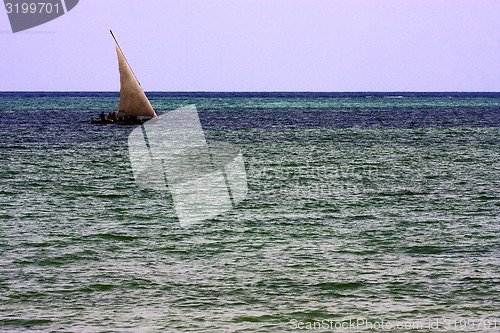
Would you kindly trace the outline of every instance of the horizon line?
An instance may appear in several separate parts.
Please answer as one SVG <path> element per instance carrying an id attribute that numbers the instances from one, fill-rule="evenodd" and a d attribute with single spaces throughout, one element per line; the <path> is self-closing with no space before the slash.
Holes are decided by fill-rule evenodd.
<path id="1" fill-rule="evenodd" d="M 227 91 L 219 90 L 181 90 L 171 91 L 149 90 L 143 92 L 148 93 L 240 93 L 244 94 L 259 93 L 323 93 L 327 94 L 342 93 L 390 93 L 390 94 L 397 93 L 471 93 L 500 93 L 500 91 L 460 91 L 462 90 L 424 91 L 398 90 L 383 90 L 377 91 L 373 90 L 345 91 L 314 91 L 306 90 L 302 91 L 280 90 L 273 91 L 269 90 L 257 91 L 259 90 L 251 91 L 237 91 L 225 90 Z M 0 93 L 116 93 L 120 94 L 120 91 L 114 90 L 2 90 Z"/>

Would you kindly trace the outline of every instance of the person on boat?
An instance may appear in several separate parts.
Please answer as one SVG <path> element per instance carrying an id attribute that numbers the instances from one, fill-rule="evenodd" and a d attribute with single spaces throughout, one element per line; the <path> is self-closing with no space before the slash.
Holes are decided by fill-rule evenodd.
<path id="1" fill-rule="evenodd" d="M 107 118 L 108 121 L 112 121 L 113 119 L 112 118 L 112 114 L 113 113 L 109 112 Z"/>
<path id="2" fill-rule="evenodd" d="M 117 119 L 116 118 L 116 112 L 112 112 L 112 114 L 111 115 L 113 120 Z"/>
<path id="3" fill-rule="evenodd" d="M 100 121 L 103 123 L 105 123 L 106 119 L 106 117 L 104 113 L 105 112 L 101 112 L 100 116 L 99 117 Z"/>

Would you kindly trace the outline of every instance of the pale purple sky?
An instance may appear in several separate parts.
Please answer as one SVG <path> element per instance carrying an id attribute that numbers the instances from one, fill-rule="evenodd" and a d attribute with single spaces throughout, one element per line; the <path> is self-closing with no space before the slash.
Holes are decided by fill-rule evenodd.
<path id="1" fill-rule="evenodd" d="M 24 32 L 12 34 L 5 9 L 0 8 L 0 91 L 119 91 L 117 59 L 109 29 L 113 30 L 134 71 L 146 91 L 500 91 L 500 0 L 174 0 L 81 0 L 74 9 L 56 20 Z"/>

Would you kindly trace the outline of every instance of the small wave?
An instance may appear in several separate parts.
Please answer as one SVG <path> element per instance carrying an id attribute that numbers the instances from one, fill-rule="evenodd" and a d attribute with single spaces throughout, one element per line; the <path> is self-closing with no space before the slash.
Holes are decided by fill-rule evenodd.
<path id="1" fill-rule="evenodd" d="M 0 326 L 5 327 L 23 327 L 24 329 L 29 328 L 36 326 L 47 325 L 53 322 L 52 320 L 48 319 L 29 319 L 17 318 L 14 318 L 10 319 L 0 319 Z"/>
<path id="2" fill-rule="evenodd" d="M 497 200 L 498 198 L 499 197 L 490 196 L 482 195 L 478 197 L 477 198 L 477 199 L 482 201 Z"/>
<path id="3" fill-rule="evenodd" d="M 94 234 L 85 236 L 87 238 L 99 238 L 111 240 L 127 241 L 131 241 L 139 238 L 139 237 L 127 235 L 113 234 Z"/>
<path id="4" fill-rule="evenodd" d="M 80 292 L 84 292 L 88 293 L 98 291 L 108 291 L 116 287 L 115 285 L 107 284 L 103 284 L 95 283 L 83 288 L 79 289 Z"/>
<path id="5" fill-rule="evenodd" d="M 355 215 L 357 216 L 352 216 L 351 219 L 354 220 L 371 220 L 378 219 L 375 216 L 371 215 Z"/>
<path id="6" fill-rule="evenodd" d="M 337 290 L 356 289 L 363 286 L 363 282 L 325 282 L 327 283 L 322 283 L 315 285 L 318 287 L 325 290 Z"/>
<path id="7" fill-rule="evenodd" d="M 266 322 L 270 320 L 276 319 L 280 319 L 282 317 L 275 315 L 262 315 L 260 316 L 240 316 L 236 317 L 231 321 L 236 322 Z"/>
<path id="8" fill-rule="evenodd" d="M 97 198 L 105 198 L 114 199 L 126 197 L 129 195 L 123 194 L 93 194 L 95 195 L 90 194 L 86 196 L 91 196 Z"/>
<path id="9" fill-rule="evenodd" d="M 409 247 L 406 251 L 407 253 L 426 254 L 441 254 L 446 252 L 446 249 L 442 247 L 432 246 L 411 246 L 413 247 Z"/>

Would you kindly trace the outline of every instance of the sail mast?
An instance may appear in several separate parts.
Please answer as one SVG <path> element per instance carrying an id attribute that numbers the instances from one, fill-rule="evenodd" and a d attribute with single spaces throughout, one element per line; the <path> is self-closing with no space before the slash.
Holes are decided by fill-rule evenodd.
<path id="1" fill-rule="evenodd" d="M 124 59 L 128 66 L 132 72 L 135 78 L 139 84 L 140 86 L 140 83 L 135 74 L 135 73 L 131 67 L 123 52 L 112 31 L 111 29 L 110 32 L 115 42 L 117 47 L 123 56 Z"/>

